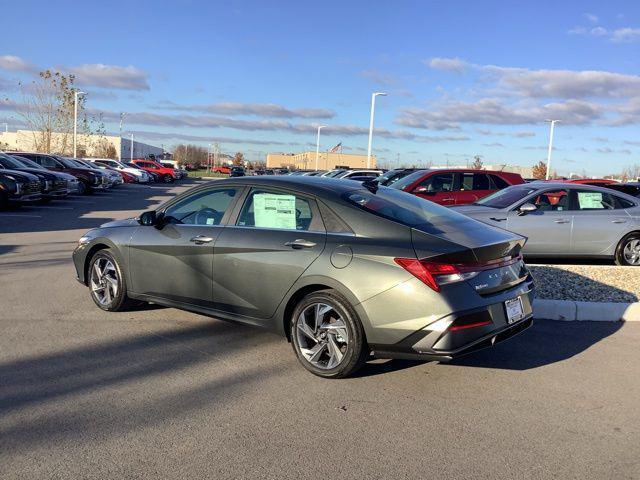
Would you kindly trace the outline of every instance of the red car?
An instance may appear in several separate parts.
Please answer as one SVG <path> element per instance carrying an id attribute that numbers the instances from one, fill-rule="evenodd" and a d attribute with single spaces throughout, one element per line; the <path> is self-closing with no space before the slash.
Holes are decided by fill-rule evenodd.
<path id="1" fill-rule="evenodd" d="M 177 179 L 177 171 L 173 168 L 168 168 L 163 166 L 157 162 L 153 160 L 147 159 L 135 159 L 131 162 L 146 171 L 156 173 L 160 175 L 161 180 L 165 183 L 170 183 Z"/>
<path id="2" fill-rule="evenodd" d="M 572 183 L 592 185 L 598 186 L 602 186 L 611 184 L 618 183 L 617 181 L 609 179 L 592 179 L 584 178 L 582 179 L 578 179 L 564 180 L 565 183 Z"/>
<path id="3" fill-rule="evenodd" d="M 446 206 L 471 204 L 488 195 L 509 186 L 524 183 L 523 179 L 519 174 L 507 172 L 467 169 L 430 169 L 417 171 L 393 183 L 390 188 L 396 188 Z"/>

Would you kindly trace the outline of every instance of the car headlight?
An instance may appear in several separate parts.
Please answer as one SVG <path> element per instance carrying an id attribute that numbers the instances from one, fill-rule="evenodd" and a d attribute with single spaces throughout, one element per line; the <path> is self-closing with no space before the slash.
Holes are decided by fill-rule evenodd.
<path id="1" fill-rule="evenodd" d="M 92 239 L 92 237 L 87 235 L 83 235 L 83 236 L 79 238 L 78 243 L 79 246 L 85 245 L 89 243 Z"/>

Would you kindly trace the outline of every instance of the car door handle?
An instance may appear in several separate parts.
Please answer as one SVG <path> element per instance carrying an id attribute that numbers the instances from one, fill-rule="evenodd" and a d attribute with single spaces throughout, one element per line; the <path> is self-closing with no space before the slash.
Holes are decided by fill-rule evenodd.
<path id="1" fill-rule="evenodd" d="M 455 199 L 453 198 L 443 198 L 442 201 L 452 201 Z"/>
<path id="2" fill-rule="evenodd" d="M 317 245 L 316 244 L 316 243 L 302 239 L 295 239 L 297 240 L 287 242 L 283 245 L 290 247 L 294 249 L 311 248 Z"/>
<path id="3" fill-rule="evenodd" d="M 202 235 L 197 236 L 190 239 L 190 242 L 195 242 L 193 243 L 200 244 L 209 243 L 213 241 L 213 238 Z"/>
<path id="4" fill-rule="evenodd" d="M 507 218 L 500 218 L 494 217 L 490 217 L 490 220 L 497 221 L 498 221 L 498 222 L 507 220 Z"/>
<path id="5" fill-rule="evenodd" d="M 620 224 L 627 223 L 627 220 L 618 219 L 616 220 L 612 220 L 612 223 L 616 224 Z"/>
<path id="6" fill-rule="evenodd" d="M 570 220 L 562 219 L 558 219 L 554 220 L 554 223 L 561 224 L 571 223 L 570 222 Z"/>

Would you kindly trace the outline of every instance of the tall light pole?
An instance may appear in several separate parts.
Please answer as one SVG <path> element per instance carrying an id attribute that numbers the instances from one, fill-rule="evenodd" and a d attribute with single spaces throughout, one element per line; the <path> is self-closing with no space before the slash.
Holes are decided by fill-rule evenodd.
<path id="1" fill-rule="evenodd" d="M 369 134 L 367 154 L 367 168 L 370 168 L 371 155 L 372 145 L 372 140 L 374 120 L 375 104 L 375 98 L 378 96 L 386 96 L 387 94 L 383 92 L 374 92 L 371 97 L 371 106 L 370 117 Z"/>
<path id="2" fill-rule="evenodd" d="M 8 133 L 8 124 L 7 122 L 3 122 L 5 127 L 5 132 L 3 133 Z"/>
<path id="3" fill-rule="evenodd" d="M 121 112 L 120 115 L 120 119 L 119 126 L 120 136 L 122 137 L 123 126 L 124 118 L 126 117 L 127 113 L 125 112 Z"/>
<path id="4" fill-rule="evenodd" d="M 131 133 L 131 138 L 130 143 L 131 141 L 130 156 L 130 161 L 132 164 L 134 152 L 134 135 L 135 134 Z"/>
<path id="5" fill-rule="evenodd" d="M 546 180 L 549 180 L 551 172 L 551 157 L 553 145 L 553 136 L 555 123 L 559 122 L 561 120 L 545 120 L 550 123 L 550 130 L 549 139 L 548 152 L 546 170 Z"/>
<path id="6" fill-rule="evenodd" d="M 316 149 L 315 168 L 316 172 L 318 169 L 319 155 L 320 137 L 320 133 L 321 129 L 326 127 L 326 125 L 319 125 L 317 129 L 317 142 Z"/>
<path id="7" fill-rule="evenodd" d="M 77 123 L 78 101 L 78 95 L 86 95 L 86 92 L 75 90 L 74 93 L 74 119 L 73 142 L 73 157 L 76 158 L 77 156 Z"/>

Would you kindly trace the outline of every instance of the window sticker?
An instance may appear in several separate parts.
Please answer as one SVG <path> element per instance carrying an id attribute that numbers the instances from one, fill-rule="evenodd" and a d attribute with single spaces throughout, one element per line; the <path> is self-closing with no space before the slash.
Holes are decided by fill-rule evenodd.
<path id="1" fill-rule="evenodd" d="M 296 199 L 294 195 L 288 195 L 264 193 L 254 195 L 253 199 L 254 203 L 254 219 L 256 227 L 268 228 L 287 229 L 296 230 L 296 214 L 295 203 Z"/>
<path id="2" fill-rule="evenodd" d="M 578 192 L 578 199 L 579 205 L 581 209 L 603 209 L 602 200 L 603 200 L 601 192 Z"/>

